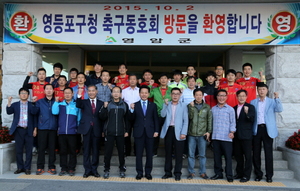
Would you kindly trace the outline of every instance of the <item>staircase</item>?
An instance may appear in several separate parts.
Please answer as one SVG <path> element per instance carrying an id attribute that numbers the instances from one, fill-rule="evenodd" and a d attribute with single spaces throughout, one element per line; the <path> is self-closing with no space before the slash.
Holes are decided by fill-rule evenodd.
<path id="1" fill-rule="evenodd" d="M 288 165 L 286 161 L 282 159 L 282 151 L 273 151 L 274 165 L 274 174 L 273 179 L 294 179 L 294 172 L 288 169 Z M 164 176 L 164 148 L 160 147 L 158 152 L 158 156 L 153 158 L 153 166 L 152 175 L 158 177 Z M 126 172 L 126 176 L 134 177 L 136 176 L 135 163 L 135 156 L 127 156 L 125 159 L 125 164 L 127 169 Z M 114 149 L 113 156 L 111 160 L 111 165 L 110 176 L 118 176 L 119 172 L 118 167 L 119 165 L 118 160 L 117 151 L 118 150 Z M 207 149 L 207 163 L 206 161 L 207 175 L 210 177 L 214 175 L 213 167 L 214 163 L 213 158 L 213 152 L 209 149 Z M 79 155 L 77 158 L 76 176 L 80 176 L 84 174 L 83 160 L 83 156 Z M 100 164 L 98 168 L 98 172 L 102 175 L 104 170 L 103 165 L 104 158 L 103 153 L 103 148 L 99 158 Z M 187 158 L 183 160 L 182 178 L 187 177 L 188 173 L 187 168 L 188 160 Z M 32 163 L 32 174 L 35 174 L 37 167 L 37 156 L 33 156 Z M 15 171 L 17 168 L 16 162 L 12 162 L 10 168 L 11 171 Z M 60 172 L 59 159 L 59 155 L 57 155 L 56 166 L 57 172 Z M 264 172 L 265 166 L 264 158 L 264 154 L 262 151 L 262 169 Z M 196 173 L 198 173 L 199 165 L 198 159 L 197 161 L 196 159 L 195 168 Z M 48 155 L 46 155 L 46 159 L 45 170 L 46 172 L 48 170 L 47 163 L 48 159 Z M 237 167 L 236 166 L 236 162 L 233 158 L 232 164 L 233 162 L 233 168 Z M 145 157 L 143 157 L 143 164 L 145 164 Z M 223 158 L 223 166 L 226 164 Z M 254 173 L 252 173 L 252 180 L 254 177 Z M 232 172 L 235 174 L 235 171 Z"/>

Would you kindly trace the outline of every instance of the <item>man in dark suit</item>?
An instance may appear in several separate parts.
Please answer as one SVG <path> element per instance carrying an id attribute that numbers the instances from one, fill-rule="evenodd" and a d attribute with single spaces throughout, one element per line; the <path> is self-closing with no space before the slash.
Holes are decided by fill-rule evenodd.
<path id="1" fill-rule="evenodd" d="M 88 88 L 88 99 L 81 100 L 82 91 L 84 90 L 80 89 L 79 88 L 76 103 L 76 107 L 81 108 L 82 115 L 78 129 L 78 133 L 83 135 L 83 160 L 85 171 L 83 177 L 86 178 L 91 175 L 93 175 L 96 177 L 101 177 L 97 170 L 99 163 L 99 154 L 100 138 L 102 134 L 102 128 L 101 122 L 99 116 L 99 112 L 103 105 L 102 101 L 96 99 L 97 93 L 97 87 L 94 85 L 90 85 Z M 92 150 L 92 161 L 90 158 L 90 154 Z"/>
<path id="2" fill-rule="evenodd" d="M 18 174 L 24 171 L 27 176 L 31 174 L 32 151 L 34 138 L 36 135 L 36 131 L 34 131 L 34 115 L 30 112 L 32 112 L 32 103 L 28 101 L 29 94 L 29 90 L 24 88 L 20 88 L 19 93 L 20 101 L 12 103 L 11 105 L 12 97 L 8 97 L 8 103 L 6 109 L 7 115 L 14 114 L 13 121 L 10 130 L 10 135 L 14 134 L 15 140 L 17 168 L 14 174 Z M 23 150 L 24 146 L 26 151 L 26 159 L 24 164 L 23 157 Z"/>
<path id="3" fill-rule="evenodd" d="M 240 90 L 236 93 L 238 104 L 234 108 L 236 116 L 236 130 L 235 135 L 233 141 L 233 151 L 235 158 L 237 162 L 235 179 L 240 179 L 240 182 L 245 182 L 249 181 L 251 175 L 252 167 L 252 152 L 253 124 L 256 114 L 254 106 L 246 102 L 247 98 L 247 90 Z"/>
<path id="4" fill-rule="evenodd" d="M 139 180 L 143 177 L 143 171 L 142 156 L 145 147 L 146 153 L 145 176 L 148 180 L 152 179 L 151 173 L 153 165 L 153 155 L 154 137 L 158 137 L 159 126 L 159 122 L 158 118 L 157 107 L 155 103 L 148 101 L 148 99 L 150 92 L 150 88 L 147 86 L 140 86 L 139 93 L 141 100 L 137 102 L 130 105 L 133 121 L 134 119 L 133 132 L 133 136 L 135 140 L 136 150 L 136 168 L 137 174 L 136 179 Z"/>

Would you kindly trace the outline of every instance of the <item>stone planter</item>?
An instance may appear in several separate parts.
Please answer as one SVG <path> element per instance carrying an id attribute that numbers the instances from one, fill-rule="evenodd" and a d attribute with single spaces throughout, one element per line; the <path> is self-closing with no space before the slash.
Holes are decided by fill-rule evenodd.
<path id="1" fill-rule="evenodd" d="M 13 161 L 15 161 L 15 143 L 3 143 L 5 144 L 0 144 L 0 175 L 10 170 L 10 166 Z"/>
<path id="2" fill-rule="evenodd" d="M 283 155 L 283 159 L 288 161 L 288 168 L 294 172 L 294 178 L 300 181 L 300 151 L 295 150 L 285 147 L 278 146 L 278 150 L 282 151 Z"/>

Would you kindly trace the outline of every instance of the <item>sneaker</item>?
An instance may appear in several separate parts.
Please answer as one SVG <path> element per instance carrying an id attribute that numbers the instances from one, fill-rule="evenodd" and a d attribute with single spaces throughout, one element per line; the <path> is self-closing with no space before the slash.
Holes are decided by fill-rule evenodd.
<path id="1" fill-rule="evenodd" d="M 44 169 L 37 169 L 36 174 L 37 175 L 41 175 L 45 172 Z"/>
<path id="2" fill-rule="evenodd" d="M 194 179 L 192 178 L 196 175 L 192 173 L 188 175 L 187 179 L 189 180 Z"/>
<path id="3" fill-rule="evenodd" d="M 56 170 L 57 169 L 50 169 L 47 171 L 48 173 L 53 175 L 57 173 Z"/>
<path id="4" fill-rule="evenodd" d="M 66 171 L 62 171 L 57 175 L 62 176 L 63 176 L 67 174 L 67 172 Z"/>
<path id="5" fill-rule="evenodd" d="M 209 177 L 204 173 L 199 176 L 204 179 L 208 179 Z"/>
<path id="6" fill-rule="evenodd" d="M 120 174 L 120 178 L 125 178 L 125 172 L 121 171 Z"/>
<path id="7" fill-rule="evenodd" d="M 70 175 L 68 176 L 74 176 L 75 175 L 75 171 L 73 170 L 69 170 L 68 174 Z"/>

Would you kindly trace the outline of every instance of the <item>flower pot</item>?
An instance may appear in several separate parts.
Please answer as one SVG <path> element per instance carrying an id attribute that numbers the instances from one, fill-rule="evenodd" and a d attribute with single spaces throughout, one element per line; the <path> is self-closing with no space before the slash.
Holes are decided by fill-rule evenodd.
<path id="1" fill-rule="evenodd" d="M 10 166 L 13 161 L 15 161 L 15 143 L 2 143 L 4 144 L 0 144 L 0 175 L 10 170 Z"/>
<path id="2" fill-rule="evenodd" d="M 278 150 L 282 151 L 283 155 L 283 159 L 288 161 L 288 168 L 294 172 L 294 178 L 300 181 L 300 151 L 291 149 L 284 146 L 285 147 L 280 147 L 282 146 L 278 147 Z"/>

